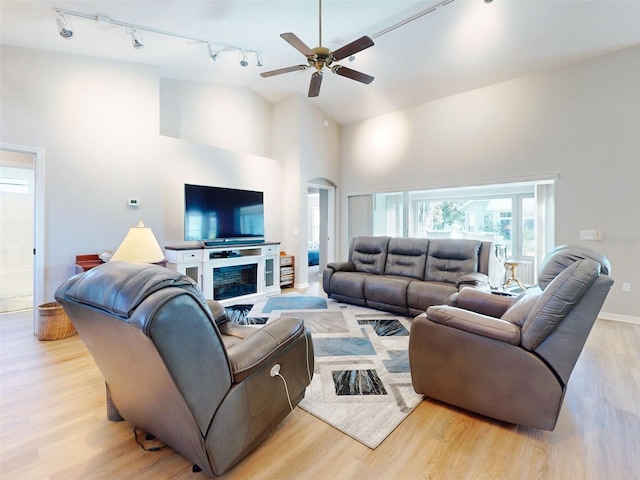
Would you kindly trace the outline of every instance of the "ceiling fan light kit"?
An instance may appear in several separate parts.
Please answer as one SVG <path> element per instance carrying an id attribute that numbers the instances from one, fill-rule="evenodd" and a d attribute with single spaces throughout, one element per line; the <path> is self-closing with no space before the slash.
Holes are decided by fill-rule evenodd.
<path id="1" fill-rule="evenodd" d="M 369 36 L 364 36 L 334 51 L 322 46 L 322 0 L 319 0 L 319 46 L 312 49 L 293 33 L 289 32 L 280 35 L 283 39 L 305 56 L 307 60 L 307 65 L 297 65 L 261 73 L 261 77 L 269 77 L 286 73 L 314 68 L 316 72 L 312 74 L 308 93 L 308 97 L 317 97 L 319 94 L 325 68 L 329 69 L 333 73 L 362 83 L 369 84 L 373 81 L 374 77 L 334 63 L 343 59 L 352 57 L 357 53 L 374 45 L 373 41 Z"/>

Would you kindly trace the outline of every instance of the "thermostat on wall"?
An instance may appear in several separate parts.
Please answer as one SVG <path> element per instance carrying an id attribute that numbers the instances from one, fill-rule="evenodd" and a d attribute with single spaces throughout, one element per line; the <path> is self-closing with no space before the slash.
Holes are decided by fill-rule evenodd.
<path id="1" fill-rule="evenodd" d="M 132 198 L 128 200 L 128 205 L 132 207 L 138 207 L 140 203 L 138 199 L 134 198 Z"/>

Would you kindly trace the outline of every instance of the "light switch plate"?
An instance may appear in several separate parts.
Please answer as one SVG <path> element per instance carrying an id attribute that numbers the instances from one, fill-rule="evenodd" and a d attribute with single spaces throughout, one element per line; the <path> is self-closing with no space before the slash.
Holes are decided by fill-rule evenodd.
<path id="1" fill-rule="evenodd" d="M 602 240 L 602 230 L 595 229 L 597 230 L 580 230 L 580 239 L 583 240 L 587 240 L 598 241 Z"/>

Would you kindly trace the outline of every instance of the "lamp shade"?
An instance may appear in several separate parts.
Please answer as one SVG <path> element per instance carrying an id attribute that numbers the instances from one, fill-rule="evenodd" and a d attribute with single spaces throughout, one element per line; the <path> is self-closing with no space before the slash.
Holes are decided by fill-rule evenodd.
<path id="1" fill-rule="evenodd" d="M 151 229 L 144 226 L 142 219 L 136 227 L 130 228 L 127 235 L 113 255 L 110 261 L 127 261 L 137 263 L 155 263 L 162 262 L 165 257 Z"/>

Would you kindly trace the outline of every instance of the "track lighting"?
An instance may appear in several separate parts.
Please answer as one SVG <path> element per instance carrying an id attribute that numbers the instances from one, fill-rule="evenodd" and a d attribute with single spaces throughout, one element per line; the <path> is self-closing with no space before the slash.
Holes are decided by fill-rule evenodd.
<path id="1" fill-rule="evenodd" d="M 70 16 L 93 20 L 102 25 L 112 25 L 124 27 L 126 32 L 130 35 L 133 47 L 137 49 L 144 49 L 144 44 L 141 31 L 149 32 L 153 34 L 173 37 L 197 43 L 195 44 L 203 43 L 207 44 L 209 57 L 212 61 L 216 61 L 219 53 L 223 50 L 234 50 L 239 52 L 240 64 L 243 68 L 248 66 L 248 54 L 256 54 L 256 66 L 263 66 L 262 56 L 257 50 L 245 48 L 241 46 L 194 36 L 163 30 L 155 28 L 126 22 L 114 19 L 105 14 L 90 14 L 62 9 L 56 8 L 57 15 L 56 21 L 60 35 L 64 38 L 71 38 L 74 36 L 70 20 L 67 18 Z"/>
<path id="2" fill-rule="evenodd" d="M 207 43 L 208 51 L 208 55 L 211 60 L 215 62 L 217 60 L 218 52 L 214 50 L 212 45 L 209 43 Z"/>
<path id="3" fill-rule="evenodd" d="M 141 33 L 139 32 L 135 29 L 129 29 L 128 32 L 131 36 L 131 40 L 132 42 L 133 48 L 138 49 L 144 48 L 144 45 Z"/>
<path id="4" fill-rule="evenodd" d="M 58 12 L 56 19 L 58 29 L 60 36 L 66 39 L 70 39 L 74 36 L 72 28 L 71 21 L 65 17 L 62 13 Z"/>
<path id="5" fill-rule="evenodd" d="M 243 51 L 241 51 L 241 56 L 240 65 L 243 67 L 247 67 L 248 65 L 248 58 L 245 52 Z"/>

